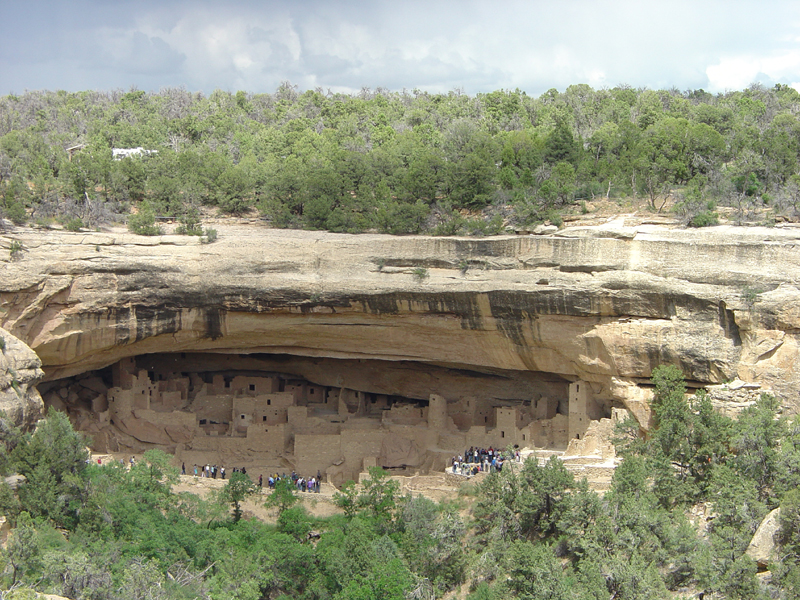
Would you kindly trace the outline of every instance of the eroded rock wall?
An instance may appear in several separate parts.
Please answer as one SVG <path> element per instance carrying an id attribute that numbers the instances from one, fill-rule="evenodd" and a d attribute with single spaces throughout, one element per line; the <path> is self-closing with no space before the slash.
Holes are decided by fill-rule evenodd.
<path id="1" fill-rule="evenodd" d="M 125 233 L 57 233 L 19 229 L 6 236 L 24 244 L 21 256 L 5 264 L 0 287 L 0 323 L 29 344 L 40 355 L 47 379 L 56 379 L 111 365 L 123 358 L 148 353 L 194 351 L 279 354 L 357 360 L 409 361 L 458 368 L 550 373 L 569 381 L 585 380 L 599 385 L 610 402 L 626 405 L 641 421 L 647 419 L 645 391 L 641 387 L 658 364 L 677 364 L 690 382 L 699 385 L 734 379 L 756 380 L 780 394 L 791 409 L 800 406 L 800 376 L 794 366 L 798 357 L 800 256 L 796 248 L 800 235 L 796 230 L 720 227 L 692 232 L 645 225 L 629 226 L 623 220 L 598 228 L 571 228 L 554 235 L 475 239 L 343 235 L 250 228 L 220 228 L 220 241 L 208 246 L 186 237 L 143 238 Z"/>
<path id="2" fill-rule="evenodd" d="M 19 339 L 0 328 L 0 411 L 15 424 L 24 428 L 29 428 L 42 416 L 43 402 L 36 385 L 44 376 L 39 359 L 33 351 Z"/>

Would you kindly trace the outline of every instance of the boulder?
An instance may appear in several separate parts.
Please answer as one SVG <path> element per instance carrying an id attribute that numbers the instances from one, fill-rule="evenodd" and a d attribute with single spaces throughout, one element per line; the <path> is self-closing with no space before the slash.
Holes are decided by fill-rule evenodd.
<path id="1" fill-rule="evenodd" d="M 769 562 L 774 561 L 778 558 L 776 550 L 777 546 L 776 538 L 780 528 L 780 508 L 776 508 L 767 515 L 759 526 L 750 543 L 746 551 L 747 556 L 751 558 L 758 564 L 759 568 L 764 569 L 768 567 Z"/>
<path id="2" fill-rule="evenodd" d="M 19 486 L 26 482 L 27 478 L 23 475 L 19 474 L 13 474 L 4 478 L 5 483 L 13 490 L 18 490 Z"/>

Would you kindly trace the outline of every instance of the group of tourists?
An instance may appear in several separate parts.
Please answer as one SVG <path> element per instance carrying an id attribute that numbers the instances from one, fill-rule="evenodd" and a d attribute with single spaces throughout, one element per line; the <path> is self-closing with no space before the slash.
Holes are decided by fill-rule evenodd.
<path id="1" fill-rule="evenodd" d="M 300 492 L 315 493 L 320 493 L 322 476 L 319 470 L 315 478 L 314 476 L 307 478 L 302 476 L 293 471 L 289 477 L 294 487 Z M 280 475 L 276 473 L 269 476 L 267 481 L 269 489 L 274 489 L 281 480 L 288 479 L 285 473 Z M 259 479 L 259 485 L 261 485 L 261 476 Z"/>
<path id="2" fill-rule="evenodd" d="M 193 468 L 193 473 L 194 477 L 210 478 L 215 479 L 219 478 L 224 480 L 226 477 L 226 470 L 224 466 L 213 465 L 209 464 L 198 466 L 196 463 Z M 245 467 L 239 468 L 234 467 L 233 472 L 240 472 L 245 475 L 247 472 Z M 182 475 L 186 475 L 186 467 L 185 463 L 182 463 L 181 471 Z"/>
<path id="3" fill-rule="evenodd" d="M 275 489 L 277 483 L 283 479 L 290 478 L 293 486 L 299 491 L 309 493 L 321 493 L 321 488 L 322 474 L 318 470 L 317 475 L 307 478 L 299 475 L 293 471 L 288 477 L 285 473 L 281 475 L 277 473 L 270 475 L 267 480 L 268 489 Z M 208 463 L 204 465 L 193 464 L 193 476 L 196 477 L 226 480 L 226 467 Z M 237 468 L 234 466 L 233 473 L 239 472 L 246 476 L 247 472 L 246 467 Z M 262 489 L 264 481 L 263 473 L 258 478 L 258 487 Z M 187 475 L 187 469 L 184 461 L 181 465 L 181 475 Z M 134 467 L 136 463 L 135 457 L 131 456 L 129 460 L 130 469 Z M 120 464 L 125 465 L 124 459 L 120 459 Z M 102 465 L 101 461 L 98 457 L 98 464 Z M 87 458 L 87 463 L 91 461 Z"/>
<path id="4" fill-rule="evenodd" d="M 512 456 L 504 456 L 502 451 L 495 449 L 491 446 L 487 449 L 483 448 L 476 448 L 472 446 L 462 455 L 454 456 L 451 460 L 451 466 L 453 474 L 470 475 L 476 475 L 480 472 L 500 472 L 505 461 L 514 458 L 517 462 L 521 462 L 521 456 L 518 449 L 515 450 Z"/>
<path id="5" fill-rule="evenodd" d="M 299 491 L 310 493 L 320 493 L 322 476 L 318 470 L 317 475 L 307 478 L 299 475 L 293 471 L 289 477 L 285 474 L 280 475 L 276 473 L 268 476 L 267 481 L 267 485 L 269 489 L 274 489 L 280 480 L 290 478 L 293 486 Z M 194 464 L 194 476 L 214 479 L 218 478 L 225 479 L 226 472 L 224 466 L 220 466 L 208 464 L 199 466 Z M 264 482 L 263 473 L 258 478 L 258 487 L 262 489 Z M 240 469 L 234 468 L 233 472 L 240 472 L 246 475 L 247 471 L 244 466 Z M 186 467 L 184 462 L 181 469 L 183 475 L 186 475 Z"/>

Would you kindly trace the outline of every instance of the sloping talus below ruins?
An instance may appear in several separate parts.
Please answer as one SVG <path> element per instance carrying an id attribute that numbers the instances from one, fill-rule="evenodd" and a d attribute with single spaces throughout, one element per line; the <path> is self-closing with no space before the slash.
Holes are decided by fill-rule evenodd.
<path id="1" fill-rule="evenodd" d="M 426 402 L 435 393 L 451 403 L 468 396 L 526 402 L 541 396 L 568 398 L 568 385 L 586 381 L 597 418 L 610 415 L 611 408 L 626 407 L 647 427 L 647 382 L 655 365 L 670 363 L 680 367 L 692 387 L 741 378 L 774 390 L 792 411 L 800 407 L 800 374 L 795 370 L 800 332 L 800 233 L 797 229 L 716 227 L 703 230 L 673 229 L 618 220 L 601 227 L 572 227 L 547 236 L 511 236 L 487 239 L 352 235 L 221 226 L 219 240 L 211 245 L 186 236 L 142 237 L 123 232 L 83 234 L 18 228 L 0 237 L 5 249 L 16 239 L 24 249 L 11 260 L 6 249 L 0 282 L 0 325 L 29 345 L 41 358 L 45 384 L 86 375 L 138 356 L 135 369 L 158 370 L 146 360 L 184 362 L 173 370 L 283 373 L 320 386 Z"/>

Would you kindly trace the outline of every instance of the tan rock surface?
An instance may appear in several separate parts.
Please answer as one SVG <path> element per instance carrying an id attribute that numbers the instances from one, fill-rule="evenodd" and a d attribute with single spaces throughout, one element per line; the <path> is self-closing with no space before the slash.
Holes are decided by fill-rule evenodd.
<path id="1" fill-rule="evenodd" d="M 35 385 L 42 379 L 44 374 L 41 368 L 41 362 L 34 352 L 23 342 L 3 329 L 0 329 L 0 336 L 2 348 L 0 352 L 0 410 L 17 425 L 29 427 L 42 415 L 43 401 Z"/>
<path id="2" fill-rule="evenodd" d="M 219 225 L 220 241 L 204 246 L 195 238 L 172 236 L 146 238 L 119 231 L 80 234 L 18 228 L 0 237 L 0 246 L 19 239 L 24 249 L 21 259 L 5 262 L 0 283 L 0 324 L 30 345 L 41 357 L 47 381 L 110 365 L 127 356 L 158 352 L 200 351 L 279 354 L 359 360 L 409 361 L 471 370 L 537 372 L 598 383 L 613 398 L 642 420 L 647 419 L 639 386 L 659 363 L 676 363 L 693 385 L 717 383 L 739 377 L 776 390 L 793 409 L 800 405 L 798 362 L 800 255 L 796 249 L 800 232 L 779 229 L 721 227 L 687 231 L 652 225 L 627 226 L 622 219 L 601 227 L 572 227 L 550 235 L 479 239 L 348 235 Z M 427 278 L 414 277 L 417 268 L 427 269 Z"/>
<path id="3" fill-rule="evenodd" d="M 768 566 L 769 562 L 777 559 L 776 546 L 777 546 L 775 537 L 780 528 L 780 508 L 776 508 L 767 515 L 757 529 L 746 551 L 748 556 L 758 563 L 759 567 L 764 568 Z"/>

